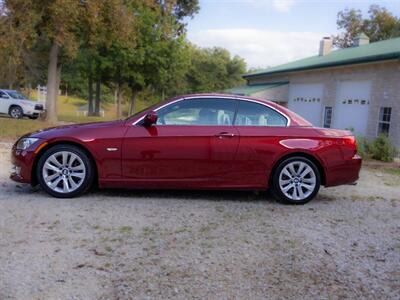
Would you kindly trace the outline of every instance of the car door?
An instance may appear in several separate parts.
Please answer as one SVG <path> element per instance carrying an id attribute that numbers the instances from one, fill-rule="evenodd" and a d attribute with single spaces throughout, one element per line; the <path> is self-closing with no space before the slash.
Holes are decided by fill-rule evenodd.
<path id="1" fill-rule="evenodd" d="M 240 142 L 235 165 L 238 168 L 237 175 L 241 169 L 242 184 L 249 187 L 263 187 L 267 186 L 268 176 L 276 157 L 281 152 L 281 148 L 279 141 L 283 136 L 287 135 L 287 126 L 288 119 L 276 110 L 264 104 L 246 100 L 240 100 L 238 106 L 235 124 L 240 136 Z"/>
<path id="2" fill-rule="evenodd" d="M 192 98 L 177 100 L 157 110 L 158 120 L 156 124 L 150 127 L 145 127 L 140 123 L 129 127 L 123 142 L 122 163 L 123 176 L 128 181 L 132 182 L 136 186 L 150 186 L 155 184 L 159 187 L 220 187 L 228 184 L 232 176 L 232 171 L 239 140 L 238 132 L 233 125 L 233 121 L 237 103 L 234 99 L 216 98 Z"/>
<path id="3" fill-rule="evenodd" d="M 0 113 L 4 114 L 8 114 L 9 103 L 10 101 L 9 97 L 5 92 L 1 91 L 0 92 Z"/>

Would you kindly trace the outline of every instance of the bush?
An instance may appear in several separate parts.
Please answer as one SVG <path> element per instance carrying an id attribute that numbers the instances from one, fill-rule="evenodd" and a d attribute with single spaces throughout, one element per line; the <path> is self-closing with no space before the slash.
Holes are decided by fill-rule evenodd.
<path id="1" fill-rule="evenodd" d="M 392 144 L 387 136 L 387 135 L 382 134 L 377 138 L 369 145 L 368 150 L 369 153 L 372 158 L 378 160 L 386 162 L 392 162 L 397 153 L 397 150 Z"/>
<path id="2" fill-rule="evenodd" d="M 367 159 L 368 157 L 369 149 L 369 145 L 368 141 L 365 137 L 361 136 L 357 136 L 356 138 L 357 142 L 357 152 L 363 159 Z"/>

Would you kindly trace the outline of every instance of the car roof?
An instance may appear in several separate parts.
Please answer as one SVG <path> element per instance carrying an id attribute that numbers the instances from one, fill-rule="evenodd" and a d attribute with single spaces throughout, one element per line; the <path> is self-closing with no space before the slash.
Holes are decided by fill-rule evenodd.
<path id="1" fill-rule="evenodd" d="M 18 92 L 16 90 L 6 89 L 0 89 L 1 91 L 8 92 Z"/>

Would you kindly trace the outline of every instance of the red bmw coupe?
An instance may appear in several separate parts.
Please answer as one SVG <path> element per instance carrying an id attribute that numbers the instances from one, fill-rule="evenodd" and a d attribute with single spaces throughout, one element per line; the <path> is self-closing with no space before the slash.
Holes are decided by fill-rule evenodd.
<path id="1" fill-rule="evenodd" d="M 354 183 L 358 178 L 362 159 L 358 156 L 355 137 L 348 131 L 312 127 L 309 122 L 285 108 L 268 101 L 232 95 L 216 94 L 199 94 L 178 97 L 150 108 L 124 120 L 109 122 L 63 126 L 44 130 L 26 135 L 17 141 L 12 150 L 13 173 L 10 178 L 21 183 L 39 184 L 47 193 L 60 198 L 74 197 L 82 194 L 95 184 L 102 188 L 215 189 L 239 189 L 262 190 L 270 188 L 279 200 L 286 203 L 301 204 L 308 202 L 318 193 L 320 185 L 331 186 Z"/>

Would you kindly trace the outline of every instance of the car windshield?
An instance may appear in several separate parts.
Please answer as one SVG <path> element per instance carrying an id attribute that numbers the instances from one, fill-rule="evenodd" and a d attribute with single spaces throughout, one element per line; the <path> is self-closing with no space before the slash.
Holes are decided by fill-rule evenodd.
<path id="1" fill-rule="evenodd" d="M 12 98 L 17 99 L 27 99 L 24 95 L 16 91 L 8 91 L 8 93 Z"/>

